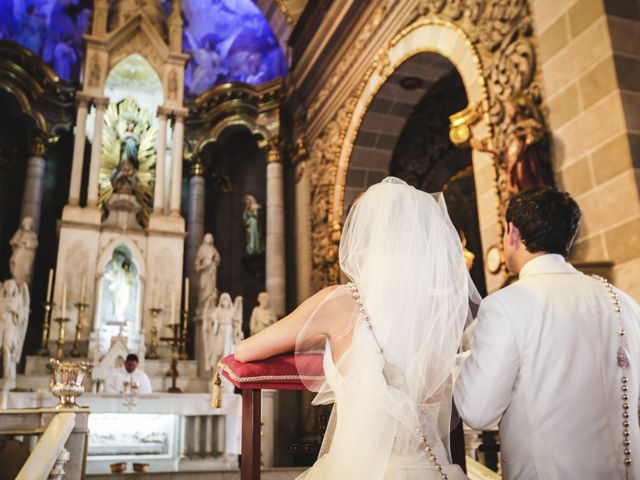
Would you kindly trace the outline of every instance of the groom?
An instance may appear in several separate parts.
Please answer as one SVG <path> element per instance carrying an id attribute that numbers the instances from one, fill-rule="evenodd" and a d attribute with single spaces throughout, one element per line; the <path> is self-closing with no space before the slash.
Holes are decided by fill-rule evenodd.
<path id="1" fill-rule="evenodd" d="M 640 478 L 640 434 L 638 420 L 638 401 L 640 394 L 640 306 L 627 295 L 616 289 L 621 311 L 618 320 L 612 296 L 600 281 L 579 272 L 565 260 L 578 229 L 581 215 L 578 205 L 568 194 L 548 187 L 536 187 L 513 195 L 506 213 L 506 225 L 503 241 L 505 264 L 510 271 L 520 275 L 517 282 L 487 297 L 481 305 L 471 347 L 471 356 L 465 361 L 455 387 L 454 397 L 460 415 L 472 429 L 485 430 L 500 425 L 503 479 L 595 479 Z M 628 352 L 629 366 L 623 370 L 618 363 L 625 363 L 625 356 L 615 357 L 621 343 Z M 622 323 L 623 335 L 619 335 L 618 322 Z"/>

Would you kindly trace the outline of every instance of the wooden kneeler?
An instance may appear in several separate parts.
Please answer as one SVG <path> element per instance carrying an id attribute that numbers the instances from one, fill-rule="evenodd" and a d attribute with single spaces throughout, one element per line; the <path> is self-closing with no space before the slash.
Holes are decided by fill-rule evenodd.
<path id="1" fill-rule="evenodd" d="M 304 362 L 305 377 L 301 377 L 296 368 L 296 359 L 294 353 L 270 358 L 259 362 L 242 363 L 237 361 L 233 355 L 227 356 L 218 363 L 215 385 L 220 386 L 219 374 L 228 379 L 231 383 L 242 391 L 242 433 L 241 456 L 241 480 L 260 480 L 261 443 L 261 389 L 284 390 L 306 390 L 308 385 L 319 385 L 324 379 L 322 363 L 322 355 L 298 355 L 297 363 Z M 214 406 L 219 406 L 220 392 L 216 394 L 214 385 Z"/>

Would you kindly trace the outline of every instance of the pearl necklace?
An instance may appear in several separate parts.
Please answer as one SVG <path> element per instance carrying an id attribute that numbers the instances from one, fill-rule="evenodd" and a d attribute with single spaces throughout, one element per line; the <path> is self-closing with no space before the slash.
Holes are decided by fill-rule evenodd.
<path id="1" fill-rule="evenodd" d="M 358 289 L 356 285 L 350 282 L 346 285 L 350 288 L 352 295 L 358 304 L 360 313 L 365 321 L 367 327 L 371 333 L 376 344 L 378 350 L 384 362 L 383 371 L 382 371 L 384 379 L 389 386 L 396 388 L 406 383 L 406 379 L 402 371 L 397 367 L 387 362 L 385 358 L 383 349 L 376 336 L 368 314 L 367 313 Z M 439 464 L 435 455 L 428 443 L 420 427 L 415 429 L 422 439 L 422 445 L 424 445 L 424 450 L 439 473 L 442 480 L 448 480 L 448 476 L 444 471 L 442 465 Z"/>
<path id="2" fill-rule="evenodd" d="M 625 346 L 625 331 L 622 324 L 621 309 L 619 298 L 612 285 L 604 278 L 598 275 L 592 275 L 592 277 L 599 281 L 607 291 L 611 299 L 614 309 L 617 326 L 617 331 L 620 341 L 620 345 L 616 353 L 616 361 L 618 366 L 621 370 L 621 391 L 623 426 L 623 445 L 625 473 L 625 478 L 628 480 L 630 477 L 631 456 L 629 434 L 629 410 L 628 379 L 626 375 L 626 370 L 630 365 L 630 356 Z"/>

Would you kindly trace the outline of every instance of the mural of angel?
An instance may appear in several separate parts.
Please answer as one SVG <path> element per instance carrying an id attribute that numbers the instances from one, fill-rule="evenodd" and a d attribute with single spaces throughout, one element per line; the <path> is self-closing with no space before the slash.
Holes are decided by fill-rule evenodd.
<path id="1" fill-rule="evenodd" d="M 115 104 L 110 104 L 105 114 L 102 143 L 102 153 L 99 177 L 100 190 L 99 195 L 100 206 L 104 209 L 114 193 L 134 195 L 137 202 L 141 206 L 140 220 L 143 226 L 147 226 L 152 207 L 155 175 L 157 125 L 151 125 L 151 117 L 147 110 L 139 106 L 133 98 L 128 97 Z"/>
<path id="2" fill-rule="evenodd" d="M 202 48 L 192 50 L 192 56 L 197 65 L 193 74 L 193 82 L 191 86 L 191 92 L 195 95 L 200 95 L 217 82 L 219 76 L 227 74 L 227 69 L 220 66 L 221 60 L 216 50 L 215 42 L 209 38 L 205 38 L 202 42 Z"/>
<path id="3" fill-rule="evenodd" d="M 214 369 L 220 359 L 230 354 L 235 352 L 235 348 L 238 342 L 244 338 L 242 330 L 242 297 L 238 295 L 233 303 L 229 293 L 224 292 L 220 296 L 217 306 L 213 307 L 214 302 L 210 302 L 211 308 L 207 308 L 203 324 L 203 335 L 205 355 L 205 366 L 206 370 Z"/>
<path id="4" fill-rule="evenodd" d="M 29 304 L 30 300 L 28 287 L 26 283 L 17 281 L 10 279 L 1 284 L 0 291 L 0 340 L 3 368 L 3 379 L 15 379 L 16 373 L 16 366 L 20 359 L 25 338 L 29 315 Z"/>

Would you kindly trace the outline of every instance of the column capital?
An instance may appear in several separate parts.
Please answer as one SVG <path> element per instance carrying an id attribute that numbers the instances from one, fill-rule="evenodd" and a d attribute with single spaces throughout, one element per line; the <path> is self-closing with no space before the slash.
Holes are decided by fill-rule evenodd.
<path id="1" fill-rule="evenodd" d="M 84 105 L 86 108 L 92 101 L 92 96 L 83 92 L 80 91 L 76 93 L 76 106 L 78 106 Z"/>
<path id="2" fill-rule="evenodd" d="M 173 109 L 173 114 L 176 121 L 184 121 L 184 120 L 187 116 L 189 112 L 189 108 L 179 108 L 177 109 Z"/>
<path id="3" fill-rule="evenodd" d="M 277 136 L 269 139 L 264 139 L 258 142 L 258 147 L 266 150 L 266 163 L 281 163 L 282 159 L 280 152 L 280 140 Z"/>
<path id="4" fill-rule="evenodd" d="M 172 115 L 172 111 L 170 108 L 163 106 L 158 106 L 157 111 L 157 115 L 161 117 L 165 116 L 164 117 L 166 118 Z"/>
<path id="5" fill-rule="evenodd" d="M 204 176 L 204 172 L 205 168 L 204 164 L 198 156 L 193 156 L 190 160 L 190 175 L 193 176 L 200 176 L 200 177 Z"/>
<path id="6" fill-rule="evenodd" d="M 98 97 L 93 97 L 93 100 L 97 109 L 101 108 L 103 109 L 107 107 L 109 103 L 109 98 L 107 97 L 102 96 Z"/>
<path id="7" fill-rule="evenodd" d="M 29 138 L 29 156 L 43 157 L 45 156 L 49 147 L 57 143 L 60 137 L 56 135 L 49 136 L 47 133 L 37 129 L 30 131 Z"/>
<path id="8" fill-rule="evenodd" d="M 304 161 L 308 159 L 308 151 L 305 143 L 302 137 L 299 137 L 291 147 L 290 145 L 291 162 L 294 166 L 299 164 Z"/>

